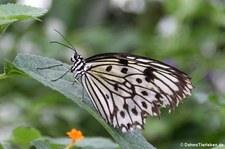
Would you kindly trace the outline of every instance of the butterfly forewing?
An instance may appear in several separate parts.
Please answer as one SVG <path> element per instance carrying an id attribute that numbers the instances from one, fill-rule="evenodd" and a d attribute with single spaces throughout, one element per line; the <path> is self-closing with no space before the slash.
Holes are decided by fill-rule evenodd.
<path id="1" fill-rule="evenodd" d="M 182 99 L 191 94 L 192 85 L 189 77 L 184 73 L 170 66 L 158 61 L 148 58 L 125 54 L 118 54 L 111 53 L 107 54 L 102 54 L 87 58 L 84 67 L 84 73 L 82 73 L 82 82 L 95 107 L 100 114 L 107 122 L 115 127 L 119 128 L 124 132 L 132 130 L 135 128 L 143 128 L 147 115 L 156 116 L 160 116 L 160 109 L 163 107 L 167 107 L 170 111 L 175 108 Z"/>

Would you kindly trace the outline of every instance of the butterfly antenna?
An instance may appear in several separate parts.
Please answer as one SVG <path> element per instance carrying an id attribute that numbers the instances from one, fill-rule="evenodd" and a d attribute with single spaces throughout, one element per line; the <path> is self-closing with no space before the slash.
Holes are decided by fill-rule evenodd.
<path id="1" fill-rule="evenodd" d="M 57 41 L 53 41 L 49 43 L 56 43 L 71 49 L 76 53 L 77 53 L 76 50 L 76 49 L 72 43 L 71 42 L 70 43 L 68 39 L 67 41 L 67 39 L 62 33 L 55 29 L 53 30 L 56 31 L 67 43 L 71 46 L 68 46 Z"/>
<path id="2" fill-rule="evenodd" d="M 73 47 L 71 47 L 65 44 L 61 43 L 57 41 L 52 41 L 49 43 L 55 43 L 63 46 L 73 50 L 74 51 Z"/>

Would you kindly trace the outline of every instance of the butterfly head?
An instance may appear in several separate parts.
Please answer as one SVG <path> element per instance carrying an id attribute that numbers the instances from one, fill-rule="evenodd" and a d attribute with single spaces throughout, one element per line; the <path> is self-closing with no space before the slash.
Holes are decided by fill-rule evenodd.
<path id="1" fill-rule="evenodd" d="M 75 62 L 78 58 L 79 60 L 79 56 L 75 51 L 71 58 L 71 62 Z"/>
<path id="2" fill-rule="evenodd" d="M 71 60 L 73 63 L 73 65 L 71 69 L 71 72 L 76 72 L 76 74 L 78 74 L 82 72 L 83 70 L 83 69 L 85 62 L 82 56 L 78 54 L 76 53 L 78 52 L 74 52 L 74 53 L 71 58 Z"/>

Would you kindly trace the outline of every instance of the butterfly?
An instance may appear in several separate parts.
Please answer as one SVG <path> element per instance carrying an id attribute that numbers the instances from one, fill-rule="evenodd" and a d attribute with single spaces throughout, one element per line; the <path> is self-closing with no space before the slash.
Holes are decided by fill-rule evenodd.
<path id="1" fill-rule="evenodd" d="M 150 58 L 121 53 L 109 53 L 99 54 L 85 59 L 77 53 L 72 44 L 74 52 L 71 58 L 73 65 L 69 70 L 73 73 L 75 78 L 80 77 L 80 81 L 90 98 L 93 105 L 102 118 L 109 124 L 115 128 L 119 128 L 123 133 L 135 130 L 136 129 L 143 129 L 148 115 L 153 116 L 160 116 L 160 108 L 168 108 L 170 113 L 183 99 L 190 95 L 193 88 L 191 81 L 187 74 L 167 64 Z"/>

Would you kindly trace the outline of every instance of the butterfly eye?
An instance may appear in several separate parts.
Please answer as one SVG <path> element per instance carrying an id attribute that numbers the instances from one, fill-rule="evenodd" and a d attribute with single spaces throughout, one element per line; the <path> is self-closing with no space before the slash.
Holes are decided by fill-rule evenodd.
<path id="1" fill-rule="evenodd" d="M 71 56 L 71 62 L 74 62 L 75 61 L 73 56 L 72 58 Z"/>

